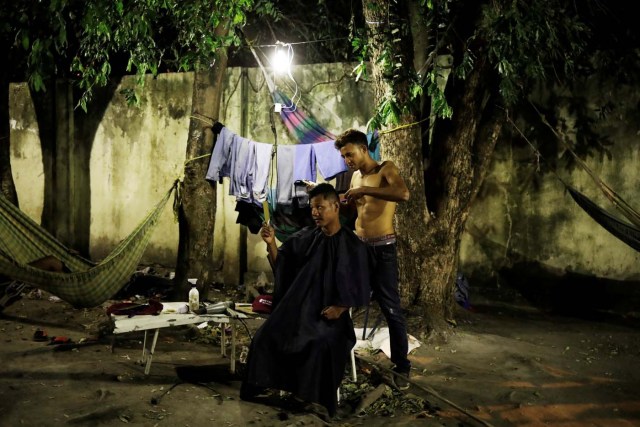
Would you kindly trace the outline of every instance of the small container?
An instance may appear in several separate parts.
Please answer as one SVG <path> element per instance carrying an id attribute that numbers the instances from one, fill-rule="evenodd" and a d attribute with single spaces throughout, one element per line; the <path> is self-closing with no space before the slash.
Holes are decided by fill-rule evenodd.
<path id="1" fill-rule="evenodd" d="M 222 302 L 212 303 L 204 302 L 203 307 L 199 309 L 198 314 L 223 314 L 227 312 L 227 309 L 234 307 L 234 303 L 231 301 L 226 301 Z"/>
<path id="2" fill-rule="evenodd" d="M 194 313 L 198 311 L 199 307 L 199 292 L 196 286 L 194 284 L 189 292 L 189 307 L 190 311 L 194 312 Z"/>

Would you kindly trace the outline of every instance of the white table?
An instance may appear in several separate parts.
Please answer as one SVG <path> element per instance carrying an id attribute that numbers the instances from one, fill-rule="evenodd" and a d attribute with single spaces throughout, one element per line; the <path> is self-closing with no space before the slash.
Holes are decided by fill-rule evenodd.
<path id="1" fill-rule="evenodd" d="M 124 315 L 112 315 L 115 325 L 113 334 L 119 334 L 137 331 L 144 331 L 144 336 L 142 356 L 142 361 L 145 365 L 145 375 L 149 374 L 153 356 L 160 329 L 170 327 L 193 324 L 199 324 L 207 322 L 230 325 L 231 333 L 231 346 L 230 369 L 231 373 L 235 373 L 236 340 L 236 319 L 249 318 L 244 314 L 228 308 L 226 314 L 206 314 L 200 315 L 192 313 L 179 313 L 179 309 L 188 303 L 181 303 L 169 302 L 163 304 L 163 311 L 158 315 L 136 315 L 132 317 Z M 221 355 L 226 357 L 226 334 L 225 327 L 221 327 Z M 147 348 L 147 333 L 150 329 L 155 331 L 148 350 Z"/>

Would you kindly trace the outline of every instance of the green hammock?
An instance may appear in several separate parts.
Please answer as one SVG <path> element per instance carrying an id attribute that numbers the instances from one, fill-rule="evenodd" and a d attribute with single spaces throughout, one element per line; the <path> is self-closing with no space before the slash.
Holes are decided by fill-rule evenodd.
<path id="1" fill-rule="evenodd" d="M 97 264 L 79 256 L 62 244 L 4 197 L 0 195 L 0 273 L 13 279 L 26 282 L 55 295 L 77 308 L 94 307 L 102 303 L 111 297 L 124 286 L 134 272 L 145 250 L 158 219 L 177 184 L 176 182 L 151 212 L 126 239 L 122 241 L 107 257 Z M 33 267 L 27 264 L 47 256 L 52 256 L 62 261 L 71 272 L 67 273 L 52 272 Z"/>

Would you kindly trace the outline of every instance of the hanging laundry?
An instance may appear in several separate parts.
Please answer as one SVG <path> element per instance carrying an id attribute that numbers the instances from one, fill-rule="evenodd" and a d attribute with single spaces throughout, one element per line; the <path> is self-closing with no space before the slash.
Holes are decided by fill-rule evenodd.
<path id="1" fill-rule="evenodd" d="M 305 186 L 295 186 L 294 181 L 299 180 L 317 181 L 316 167 L 326 181 L 338 178 L 338 187 L 345 192 L 350 181 L 347 167 L 339 151 L 335 148 L 333 140 L 325 140 L 333 135 L 321 127 L 314 121 L 293 107 L 291 110 L 286 112 L 291 131 L 304 129 L 304 144 L 279 146 L 277 161 L 277 185 L 275 202 L 270 203 L 283 207 L 289 214 L 292 207 L 308 207 L 308 197 Z M 235 134 L 219 123 L 213 128 L 218 132 L 206 176 L 207 181 L 222 182 L 223 177 L 230 177 L 229 194 L 237 197 L 240 201 L 249 202 L 260 205 L 267 197 L 273 145 L 253 141 Z M 380 159 L 378 131 L 368 133 L 369 151 L 374 159 Z"/>
<path id="2" fill-rule="evenodd" d="M 316 177 L 315 155 L 311 145 L 300 145 L 286 145 L 278 147 L 277 158 L 277 203 L 282 206 L 291 206 L 295 196 L 295 187 L 294 182 L 297 180 L 307 180 L 314 181 Z"/>
<path id="3" fill-rule="evenodd" d="M 339 150 L 334 147 L 335 140 L 329 140 L 312 144 L 319 171 L 327 182 L 340 174 L 347 171 L 348 168 Z"/>
<path id="4" fill-rule="evenodd" d="M 223 177 L 230 177 L 229 194 L 237 197 L 242 200 L 258 204 L 266 199 L 266 191 L 270 168 L 272 145 L 253 141 L 242 137 L 230 131 L 226 127 L 219 125 L 219 133 L 214 146 L 206 177 L 207 180 L 214 182 L 222 182 Z"/>
<path id="5" fill-rule="evenodd" d="M 295 155 L 295 146 L 291 145 L 280 145 L 277 149 L 276 157 L 277 161 L 277 188 L 276 192 L 277 196 L 277 204 L 287 206 L 291 205 L 293 194 L 294 180 L 293 175 Z"/>
<path id="6" fill-rule="evenodd" d="M 235 223 L 247 226 L 249 230 L 252 234 L 257 234 L 262 227 L 263 219 L 260 214 L 261 208 L 253 203 L 239 200 L 236 204 L 235 211 L 239 213 Z"/>
<path id="7" fill-rule="evenodd" d="M 368 149 L 370 154 L 373 159 L 379 162 L 381 161 L 380 153 L 379 136 L 378 130 L 367 133 L 367 137 Z"/>
<path id="8" fill-rule="evenodd" d="M 317 176 L 316 167 L 316 160 L 313 148 L 313 144 L 307 145 L 296 145 L 295 151 L 293 179 L 294 179 L 293 199 L 293 203 L 297 202 L 298 206 L 307 206 L 309 203 L 309 197 L 306 189 L 306 185 L 295 185 L 295 182 L 302 180 L 303 181 L 315 181 Z"/>
<path id="9" fill-rule="evenodd" d="M 344 193 L 349 190 L 352 176 L 354 171 L 348 170 L 347 172 L 337 175 L 334 187 L 335 187 L 336 191 L 340 194 Z"/>
<path id="10" fill-rule="evenodd" d="M 207 173 L 205 178 L 209 181 L 214 182 L 222 182 L 222 177 L 229 177 L 231 170 L 231 158 L 233 141 L 235 134 L 233 133 L 223 126 L 220 131 L 215 141 Z"/>
<path id="11" fill-rule="evenodd" d="M 235 134 L 234 139 L 234 151 L 231 158 L 231 174 L 230 179 L 229 194 L 244 200 L 251 200 L 252 192 L 252 186 L 249 182 L 251 165 L 255 165 L 255 160 L 254 142 Z"/>
<path id="12" fill-rule="evenodd" d="M 260 204 L 267 199 L 267 186 L 270 169 L 271 156 L 274 145 L 265 143 L 255 142 L 254 146 L 255 154 L 255 158 L 253 176 L 253 186 L 252 184 L 253 199 L 255 203 Z"/>

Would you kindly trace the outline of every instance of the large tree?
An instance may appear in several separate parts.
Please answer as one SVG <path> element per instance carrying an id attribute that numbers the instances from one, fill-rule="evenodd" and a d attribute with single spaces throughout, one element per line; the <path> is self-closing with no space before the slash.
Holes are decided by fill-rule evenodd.
<path id="1" fill-rule="evenodd" d="M 170 1 L 133 2 L 132 3 L 105 1 L 90 2 L 83 27 L 87 30 L 81 40 L 81 53 L 74 63 L 74 69 L 81 73 L 80 85 L 85 91 L 81 103 L 90 98 L 92 85 L 103 83 L 108 76 L 115 56 L 124 56 L 127 61 L 127 71 L 135 71 L 141 84 L 146 73 L 155 75 L 162 70 L 195 71 L 194 76 L 191 118 L 187 142 L 185 172 L 178 191 L 179 244 L 176 265 L 176 295 L 185 296 L 188 288 L 187 277 L 198 277 L 198 288 L 205 299 L 213 277 L 213 248 L 216 189 L 201 178 L 206 174 L 207 160 L 205 156 L 211 153 L 213 144 L 211 128 L 218 119 L 222 80 L 227 66 L 227 49 L 240 41 L 234 30 L 246 22 L 246 13 L 255 6 L 253 0 L 208 2 L 203 0 L 190 2 Z M 134 104 L 137 97 L 138 87 L 127 94 Z M 264 11 L 264 4 L 255 7 L 260 12 Z"/>
<path id="2" fill-rule="evenodd" d="M 19 80 L 27 80 L 34 91 L 43 141 L 43 150 L 55 149 L 56 141 L 48 141 L 55 132 L 55 113 L 47 106 L 55 103 L 55 81 L 59 78 L 75 86 L 73 102 L 93 116 L 92 105 L 104 95 L 103 87 L 116 88 L 120 77 L 125 74 L 137 74 L 139 86 L 122 92 L 135 108 L 147 74 L 155 75 L 163 71 L 194 71 L 193 104 L 187 144 L 185 172 L 180 188 L 179 224 L 180 236 L 175 279 L 180 285 L 177 292 L 184 294 L 188 287 L 186 277 L 196 277 L 204 297 L 213 275 L 212 246 L 215 212 L 215 189 L 202 179 L 214 138 L 209 128 L 217 121 L 222 78 L 226 67 L 229 47 L 238 46 L 237 28 L 245 25 L 249 12 L 255 21 L 268 17 L 250 32 L 256 36 L 273 35 L 285 27 L 281 25 L 271 27 L 270 23 L 286 22 L 289 27 L 295 27 L 300 38 L 304 40 L 319 34 L 332 35 L 333 21 L 324 2 L 308 14 L 295 1 L 281 5 L 290 16 L 285 16 L 269 0 L 213 1 L 202 0 L 187 2 L 159 0 L 132 2 L 106 0 L 56 1 L 48 3 L 19 3 L 2 11 L 4 26 L 0 28 L 11 52 L 20 54 L 24 61 L 14 67 Z M 0 168 L 4 174 L 11 177 L 7 142 L 0 153 Z M 330 41 L 322 53 L 313 48 L 306 57 L 326 60 L 327 52 L 334 55 L 338 50 L 329 47 L 336 41 Z M 45 202 L 45 218 L 49 221 L 58 215 Z M 92 133 L 83 132 L 87 137 L 85 152 L 89 153 Z M 2 180 L 3 188 L 12 180 Z M 286 30 L 281 36 L 292 35 Z M 35 16 L 39 25 L 33 25 Z M 342 31 L 347 26 L 339 24 Z"/>
<path id="3" fill-rule="evenodd" d="M 55 98 L 56 79 L 75 86 L 76 92 L 69 97 L 83 110 L 90 112 L 97 100 L 109 100 L 102 88 L 116 88 L 119 77 L 127 73 L 137 75 L 139 86 L 124 92 L 134 109 L 147 74 L 155 75 L 162 71 L 195 71 L 194 78 L 192 111 L 186 153 L 188 161 L 179 194 L 182 203 L 179 208 L 180 234 L 176 279 L 182 294 L 186 294 L 186 277 L 197 277 L 204 296 L 212 278 L 213 236 L 215 212 L 215 188 L 202 179 L 207 163 L 202 156 L 211 153 L 213 138 L 210 129 L 217 119 L 222 81 L 227 62 L 227 49 L 239 42 L 234 30 L 245 23 L 247 11 L 254 10 L 257 14 L 274 13 L 270 2 L 247 0 L 221 1 L 211 2 L 203 0 L 188 2 L 162 0 L 141 2 L 130 2 L 106 0 L 91 0 L 86 2 L 68 1 L 18 3 L 2 12 L 4 25 L 0 29 L 10 42 L 5 46 L 13 53 L 20 53 L 24 61 L 15 67 L 37 93 L 46 90 L 43 96 L 36 96 L 36 110 L 40 111 L 41 135 L 45 139 L 58 132 L 47 127 L 46 122 L 55 125 L 55 120 L 41 120 L 41 117 L 53 117 L 49 108 L 44 107 L 49 99 Z M 88 154 L 93 134 L 81 128 L 79 134 L 86 137 L 85 144 L 80 144 Z M 7 159 L 2 165 L 3 178 L 9 168 L 8 157 L 2 150 L 0 160 Z M 33 25 L 34 17 L 40 25 Z"/>
<path id="4" fill-rule="evenodd" d="M 77 36 L 79 32 L 79 21 L 72 18 L 82 15 L 82 2 L 17 2 L 1 10 L 0 43 L 3 56 L 7 61 L 0 76 L 0 84 L 3 97 L 0 103 L 0 119 L 3 136 L 2 153 L 0 157 L 0 180 L 4 193 L 17 203 L 11 172 L 9 157 L 10 138 L 8 108 L 8 89 L 11 81 L 27 81 L 33 95 L 43 152 L 45 185 L 45 195 L 42 225 L 60 239 L 84 253 L 88 252 L 88 230 L 90 219 L 88 210 L 80 208 L 89 191 L 88 185 L 86 161 L 99 119 L 108 101 L 108 89 L 100 99 L 103 103 L 94 103 L 91 107 L 91 120 L 84 114 L 78 114 L 73 110 L 72 93 L 73 89 L 69 83 L 71 59 L 77 50 Z M 74 151 L 74 161 L 67 155 Z"/>
<path id="5" fill-rule="evenodd" d="M 0 11 L 0 54 L 5 61 L 5 65 L 0 72 L 0 189 L 4 195 L 18 205 L 18 201 L 11 173 L 10 154 L 9 102 L 9 86 L 11 82 L 28 80 L 31 87 L 37 90 L 44 90 L 46 77 L 51 75 L 58 64 L 57 49 L 66 45 L 66 29 L 57 9 L 52 10 L 48 7 L 30 2 L 18 2 L 9 7 L 3 7 Z"/>
<path id="6" fill-rule="evenodd" d="M 410 0 L 362 0 L 367 31 L 367 44 L 360 42 L 356 45 L 366 46 L 378 109 L 371 126 L 385 130 L 381 138 L 382 156 L 395 162 L 405 178 L 412 195 L 410 202 L 399 205 L 396 219 L 399 243 L 401 293 L 405 303 L 423 316 L 427 330 L 442 332 L 447 319 L 453 319 L 453 290 L 457 271 L 460 242 L 470 208 L 487 172 L 496 143 L 504 133 L 507 114 L 519 106 L 518 102 L 526 100 L 534 85 L 569 86 L 577 71 L 591 71 L 602 44 L 591 44 L 589 36 L 603 19 L 613 19 L 603 5 L 594 0 L 581 2 L 541 0 L 520 1 Z M 444 90 L 437 84 L 443 81 L 443 74 L 448 74 Z"/>
<path id="7" fill-rule="evenodd" d="M 204 122 L 216 120 L 219 79 L 224 69 L 227 47 L 237 42 L 234 27 L 244 23 L 248 9 L 274 16 L 280 25 L 267 25 L 273 38 L 284 40 L 293 33 L 301 41 L 329 37 L 328 43 L 312 43 L 332 53 L 334 57 L 308 50 L 305 57 L 321 61 L 346 57 L 330 36 L 350 31 L 364 65 L 368 59 L 378 110 L 370 125 L 390 132 L 382 134 L 383 156 L 397 162 L 412 192 L 412 201 L 400 205 L 397 216 L 403 300 L 425 316 L 429 328 L 441 331 L 445 320 L 452 317 L 453 304 L 452 291 L 457 267 L 460 238 L 472 202 L 482 182 L 496 143 L 503 132 L 506 111 L 516 110 L 517 102 L 526 98 L 534 82 L 566 84 L 565 77 L 578 66 L 589 68 L 612 57 L 598 53 L 625 46 L 625 36 L 608 47 L 604 37 L 586 37 L 606 8 L 595 0 L 570 1 L 375 0 L 362 2 L 361 10 L 351 5 L 351 20 L 339 22 L 326 12 L 342 6 L 342 2 L 320 1 L 317 8 L 307 11 L 294 1 L 279 5 L 286 15 L 278 15 L 270 2 L 194 2 L 162 1 L 132 2 L 93 0 L 86 2 L 50 2 L 53 8 L 75 5 L 74 14 L 50 14 L 80 21 L 77 48 L 71 67 L 81 91 L 80 105 L 85 106 L 95 88 L 106 84 L 118 63 L 139 76 L 166 70 L 195 70 L 193 115 L 200 118 L 190 123 L 187 159 L 208 153 L 212 137 Z M 202 285 L 209 281 L 214 208 L 193 201 L 214 200 L 213 190 L 201 179 L 204 163 L 194 160 L 185 166 L 185 196 L 181 214 L 180 249 L 178 257 L 179 282 L 184 286 L 186 277 L 199 277 Z M 598 34 L 620 33 L 621 26 L 611 18 L 611 23 Z M 368 31 L 366 38 L 356 27 L 362 10 Z M 446 70 L 451 71 L 444 92 L 438 84 Z M 26 39 L 9 38 L 33 49 Z M 590 61 L 578 61 L 584 47 L 591 49 L 581 57 Z M 33 85 L 43 74 L 31 73 Z M 136 90 L 127 94 L 133 102 L 136 98 Z M 617 64 L 629 57 L 619 54 Z M 316 25 L 332 31 L 312 30 Z M 255 27 L 252 34 L 265 34 Z"/>

